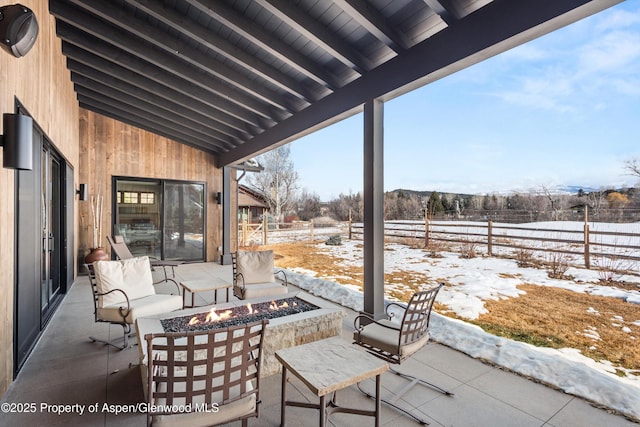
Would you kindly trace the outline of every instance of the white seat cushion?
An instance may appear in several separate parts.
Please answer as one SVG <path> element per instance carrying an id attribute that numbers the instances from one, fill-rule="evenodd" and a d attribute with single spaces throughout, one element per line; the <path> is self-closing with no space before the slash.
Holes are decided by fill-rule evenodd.
<path id="1" fill-rule="evenodd" d="M 234 295 L 241 295 L 243 299 L 250 299 L 270 296 L 283 294 L 288 293 L 287 287 L 278 282 L 274 283 L 258 283 L 250 284 L 243 288 L 240 286 L 236 286 L 234 290 Z M 244 290 L 244 294 L 242 293 Z"/>
<path id="2" fill-rule="evenodd" d="M 137 318 L 157 315 L 170 312 L 175 310 L 182 309 L 182 299 L 179 295 L 157 294 L 153 294 L 144 297 L 130 300 L 131 310 L 125 320 L 126 323 L 133 324 Z M 99 307 L 97 311 L 98 319 L 105 321 L 118 322 L 123 322 L 123 318 L 120 312 L 119 308 L 123 306 L 126 310 L 126 304 L 117 303 L 107 306 Z"/>
<path id="3" fill-rule="evenodd" d="M 153 415 L 153 427 L 160 426 L 179 426 L 196 427 L 222 424 L 246 415 L 254 414 L 256 410 L 256 395 L 252 394 L 236 401 L 222 405 L 223 399 L 222 392 L 214 392 L 211 401 L 217 403 L 217 408 L 208 408 L 211 412 L 204 411 L 204 395 L 194 397 L 192 408 L 198 404 L 198 410 L 188 413 L 181 413 L 169 415 Z M 174 382 L 174 392 L 185 392 L 185 382 Z M 205 375 L 207 371 L 201 365 L 194 368 L 194 376 Z M 230 397 L 232 398 L 240 395 L 240 386 L 230 388 Z M 186 405 L 186 400 L 182 398 L 175 398 L 171 404 L 177 406 Z M 204 388 L 204 382 L 196 381 L 193 389 L 200 390 Z M 164 398 L 155 399 L 154 404 L 159 406 L 167 404 Z M 162 381 L 159 385 L 158 391 L 165 392 L 168 384 Z M 219 376 L 213 380 L 213 386 L 219 386 L 223 378 Z M 250 380 L 246 384 L 247 393 L 254 389 Z M 237 381 L 239 375 L 235 372 L 231 377 L 231 381 Z M 224 369 L 224 365 L 216 364 L 220 367 L 213 370 Z M 176 375 L 184 375 L 183 372 Z M 179 370 L 184 368 L 176 368 Z"/>
<path id="4" fill-rule="evenodd" d="M 429 341 L 429 333 L 425 334 L 417 340 L 409 344 L 399 346 L 399 330 L 393 330 L 374 323 L 365 326 L 360 333 L 360 341 L 364 344 L 383 350 L 391 354 L 397 354 L 402 359 L 406 358 L 417 351 Z M 379 323 L 396 328 L 400 328 L 397 324 L 387 320 L 380 320 Z M 354 340 L 358 342 L 358 331 L 354 332 Z"/>
<path id="5" fill-rule="evenodd" d="M 98 261 L 93 264 L 95 274 L 97 289 L 99 293 L 105 293 L 115 289 L 121 289 L 126 294 L 130 301 L 139 298 L 155 294 L 150 262 L 147 256 L 124 260 L 114 261 Z M 107 307 L 117 304 L 124 303 L 126 300 L 122 292 L 113 292 L 99 297 L 98 303 L 99 307 Z"/>

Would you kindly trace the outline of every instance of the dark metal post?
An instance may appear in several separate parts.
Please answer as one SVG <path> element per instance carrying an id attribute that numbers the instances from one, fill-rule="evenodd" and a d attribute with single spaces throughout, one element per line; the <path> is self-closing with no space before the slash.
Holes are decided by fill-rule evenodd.
<path id="1" fill-rule="evenodd" d="M 383 153 L 383 102 L 379 100 L 369 100 L 364 107 L 364 311 L 378 318 L 384 317 L 384 187 L 383 172 L 384 168 Z"/>
<path id="2" fill-rule="evenodd" d="M 228 167 L 223 167 L 223 177 L 222 206 L 222 244 L 221 265 L 227 265 L 231 264 L 231 224 L 232 220 L 231 213 L 231 200 L 230 196 L 231 192 L 231 169 Z"/>

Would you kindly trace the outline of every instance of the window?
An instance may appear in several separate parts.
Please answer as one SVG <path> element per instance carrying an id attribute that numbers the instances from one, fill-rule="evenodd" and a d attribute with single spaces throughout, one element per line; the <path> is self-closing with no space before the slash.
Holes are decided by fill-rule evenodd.
<path id="1" fill-rule="evenodd" d="M 125 191 L 124 193 L 123 191 L 123 199 L 122 203 L 127 204 L 137 204 L 138 202 L 138 197 L 139 193 L 135 192 L 129 192 Z"/>
<path id="2" fill-rule="evenodd" d="M 199 261 L 205 258 L 206 187 L 204 183 L 195 182 L 124 178 L 114 178 L 115 198 L 117 202 L 114 214 L 114 234 L 122 236 L 134 256 L 146 255 L 167 260 Z"/>
<path id="3" fill-rule="evenodd" d="M 149 192 L 141 192 L 143 193 L 139 193 L 140 203 L 141 204 L 154 204 L 155 202 L 155 193 Z"/>

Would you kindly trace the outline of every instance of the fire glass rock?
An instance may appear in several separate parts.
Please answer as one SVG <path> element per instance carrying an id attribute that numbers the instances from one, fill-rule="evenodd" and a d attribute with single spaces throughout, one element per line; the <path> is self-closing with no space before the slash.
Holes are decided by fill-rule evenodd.
<path id="1" fill-rule="evenodd" d="M 231 317 L 220 320 L 208 322 L 204 321 L 209 313 L 209 311 L 193 315 L 183 316 L 160 320 L 165 332 L 202 331 L 228 327 L 262 320 L 263 319 L 272 319 L 314 310 L 320 308 L 303 300 L 296 297 L 269 302 L 255 303 L 251 304 L 252 313 L 249 312 L 249 307 L 246 305 L 228 308 L 219 311 L 222 312 L 231 311 Z M 270 308 L 277 303 L 277 309 Z M 194 316 L 198 320 L 194 325 Z"/>

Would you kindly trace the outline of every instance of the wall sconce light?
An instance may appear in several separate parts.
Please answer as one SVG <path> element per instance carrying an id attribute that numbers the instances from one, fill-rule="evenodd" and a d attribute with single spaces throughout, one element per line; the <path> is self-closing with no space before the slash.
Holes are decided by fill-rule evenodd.
<path id="1" fill-rule="evenodd" d="M 33 154 L 32 156 L 33 146 L 32 134 L 33 128 L 33 121 L 31 117 L 19 114 L 11 114 L 5 113 L 3 116 L 3 129 L 4 135 L 0 135 L 0 146 L 4 146 L 3 167 L 6 168 L 24 170 L 32 170 Z"/>
<path id="2" fill-rule="evenodd" d="M 79 201 L 84 201 L 88 200 L 88 185 L 86 184 L 79 184 L 79 189 L 75 191 L 77 192 L 75 193 L 79 195 Z"/>
<path id="3" fill-rule="evenodd" d="M 35 15 L 31 9 L 19 4 L 4 6 L 0 6 L 0 41 L 3 47 L 10 53 L 16 57 L 22 57 L 32 48 L 36 40 L 39 30 L 38 24 Z"/>
<path id="4" fill-rule="evenodd" d="M 218 193 L 214 193 L 214 198 L 217 204 L 222 204 L 222 193 L 220 192 L 216 192 Z"/>

